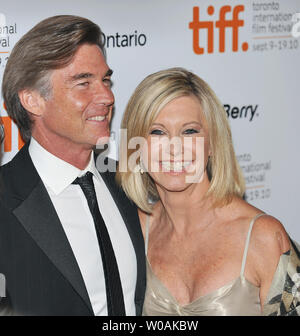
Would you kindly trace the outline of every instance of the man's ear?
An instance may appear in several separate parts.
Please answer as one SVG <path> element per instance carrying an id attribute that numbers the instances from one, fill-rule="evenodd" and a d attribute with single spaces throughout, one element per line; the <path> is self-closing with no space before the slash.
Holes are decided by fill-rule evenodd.
<path id="1" fill-rule="evenodd" d="M 40 94 L 40 93 L 35 90 L 25 89 L 24 89 L 20 91 L 19 90 L 18 95 L 21 103 L 24 108 L 29 112 L 36 116 L 41 116 L 43 113 L 44 108 L 45 100 Z"/>

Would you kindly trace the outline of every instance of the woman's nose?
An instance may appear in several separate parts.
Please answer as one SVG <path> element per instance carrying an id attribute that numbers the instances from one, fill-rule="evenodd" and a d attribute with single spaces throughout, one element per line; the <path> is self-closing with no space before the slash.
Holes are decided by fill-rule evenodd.
<path id="1" fill-rule="evenodd" d="M 182 140 L 181 138 L 177 136 L 172 136 L 174 137 L 169 137 L 166 146 L 166 150 L 171 156 L 175 157 L 179 155 L 181 155 L 182 151 Z"/>

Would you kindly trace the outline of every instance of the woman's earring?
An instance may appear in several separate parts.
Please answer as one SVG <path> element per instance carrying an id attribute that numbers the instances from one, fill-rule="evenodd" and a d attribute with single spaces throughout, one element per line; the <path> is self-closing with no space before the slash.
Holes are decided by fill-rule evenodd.
<path id="1" fill-rule="evenodd" d="M 143 160 L 140 160 L 138 165 L 138 169 L 141 175 L 147 171 L 142 161 Z"/>
<path id="2" fill-rule="evenodd" d="M 139 166 L 139 171 L 142 176 L 144 172 L 144 170 L 142 166 L 140 161 Z"/>

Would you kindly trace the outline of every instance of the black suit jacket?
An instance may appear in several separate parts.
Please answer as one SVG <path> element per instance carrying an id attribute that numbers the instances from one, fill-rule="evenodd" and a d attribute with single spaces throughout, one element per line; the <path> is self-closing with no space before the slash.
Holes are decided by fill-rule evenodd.
<path id="1" fill-rule="evenodd" d="M 33 164 L 28 151 L 28 144 L 26 144 L 9 163 L 0 168 L 0 272 L 6 276 L 6 297 L 0 301 L 0 314 L 9 311 L 17 315 L 94 315 L 89 297 L 82 276 L 68 240 L 49 196 Z M 135 298 L 136 311 L 139 316 L 142 310 L 146 283 L 144 242 L 135 205 L 130 202 L 120 188 L 115 184 L 114 173 L 106 172 L 101 174 L 117 205 L 126 225 L 135 250 L 137 261 L 137 280 Z"/>

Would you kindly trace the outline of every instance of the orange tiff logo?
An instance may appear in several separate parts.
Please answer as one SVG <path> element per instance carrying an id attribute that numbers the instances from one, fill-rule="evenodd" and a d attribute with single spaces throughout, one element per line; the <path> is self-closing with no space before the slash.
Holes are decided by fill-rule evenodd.
<path id="1" fill-rule="evenodd" d="M 12 151 L 12 128 L 14 124 L 11 118 L 7 116 L 2 116 L 4 117 L 0 117 L 0 122 L 3 124 L 4 128 L 4 135 L 5 133 L 4 142 L 4 152 L 8 152 Z M 20 131 L 18 131 L 18 149 L 21 149 L 24 144 L 24 142 L 21 136 Z"/>
<path id="2" fill-rule="evenodd" d="M 225 5 L 220 8 L 219 15 L 219 19 L 216 21 L 204 21 L 200 20 L 200 7 L 193 7 L 193 21 L 189 23 L 189 28 L 193 30 L 193 49 L 196 54 L 204 54 L 205 51 L 203 47 L 200 46 L 200 30 L 207 30 L 207 53 L 214 53 L 214 36 L 215 26 L 219 31 L 219 52 L 225 52 L 225 29 L 232 29 L 232 51 L 237 53 L 238 49 L 238 42 L 239 28 L 244 26 L 244 20 L 239 19 L 239 14 L 244 11 L 244 5 L 238 5 L 234 7 L 233 6 L 232 19 L 226 18 L 226 14 L 231 12 L 231 6 Z M 214 14 L 215 10 L 213 6 L 209 6 L 207 9 L 207 13 L 210 17 Z M 247 52 L 248 48 L 248 43 L 244 42 L 242 45 L 242 50 Z"/>

